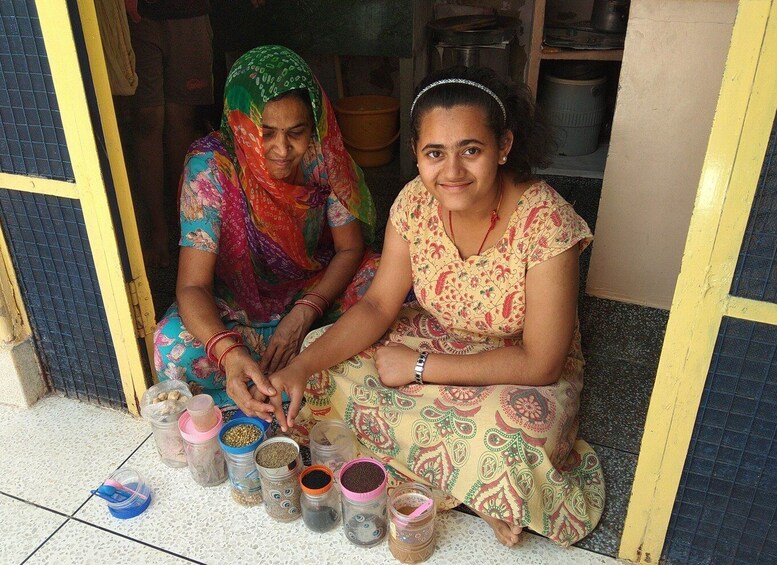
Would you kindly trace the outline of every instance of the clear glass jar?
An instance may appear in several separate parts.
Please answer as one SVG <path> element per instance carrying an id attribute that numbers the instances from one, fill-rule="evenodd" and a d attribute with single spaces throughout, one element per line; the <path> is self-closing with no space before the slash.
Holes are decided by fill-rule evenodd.
<path id="1" fill-rule="evenodd" d="M 357 546 L 366 547 L 371 547 L 380 543 L 386 535 L 387 515 L 387 501 L 386 490 L 387 478 L 385 470 L 382 464 L 372 459 L 363 458 L 351 461 L 343 466 L 340 473 L 340 482 L 342 494 L 342 508 L 343 526 L 346 537 Z"/>
<path id="2" fill-rule="evenodd" d="M 246 506 L 255 506 L 262 502 L 261 480 L 254 461 L 254 451 L 264 439 L 264 430 L 266 423 L 257 419 L 247 418 L 235 418 L 224 424 L 219 434 L 219 442 L 224 454 L 231 485 L 231 494 L 233 499 L 240 504 Z M 243 441 L 243 437 L 235 437 L 235 432 L 248 432 L 252 427 L 257 430 L 249 437 L 245 437 L 246 440 L 252 439 L 258 431 L 258 437 L 252 441 Z M 236 440 L 241 445 L 235 445 Z"/>
<path id="3" fill-rule="evenodd" d="M 213 486 L 223 483 L 228 476 L 224 454 L 219 444 L 218 434 L 222 426 L 222 418 L 220 410 L 214 406 L 214 411 L 218 423 L 210 430 L 203 432 L 196 430 L 188 413 L 183 413 L 178 421 L 179 429 L 183 438 L 188 467 L 195 482 L 203 486 Z"/>
<path id="4" fill-rule="evenodd" d="M 356 449 L 352 432 L 344 422 L 339 420 L 322 420 L 313 427 L 309 435 L 310 443 L 311 460 L 313 465 L 323 465 L 329 468 L 336 477 L 344 464 L 356 458 Z"/>
<path id="5" fill-rule="evenodd" d="M 332 472 L 327 466 L 315 465 L 304 470 L 300 475 L 299 479 L 302 491 L 300 502 L 303 520 L 306 526 L 312 531 L 322 533 L 330 530 L 338 525 L 340 517 L 340 495 Z"/>
<path id="6" fill-rule="evenodd" d="M 388 545 L 393 556 L 402 563 L 419 563 L 425 561 L 433 554 L 435 546 L 435 527 L 436 507 L 431 490 L 424 485 L 414 482 L 408 482 L 399 486 L 393 491 L 389 500 L 389 530 Z"/>
<path id="7" fill-rule="evenodd" d="M 291 438 L 279 436 L 267 440 L 258 446 L 255 453 L 255 464 L 260 476 L 262 492 L 266 511 L 271 518 L 281 522 L 289 522 L 295 520 L 301 516 L 301 509 L 300 505 L 301 489 L 298 479 L 299 475 L 302 470 L 302 463 L 299 450 L 299 445 Z"/>

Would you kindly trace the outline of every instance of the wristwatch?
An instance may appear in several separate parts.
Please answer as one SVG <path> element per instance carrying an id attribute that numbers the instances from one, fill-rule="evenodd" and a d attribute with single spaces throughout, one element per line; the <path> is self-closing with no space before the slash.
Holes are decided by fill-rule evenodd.
<path id="1" fill-rule="evenodd" d="M 428 352 L 424 351 L 420 353 L 415 366 L 415 383 L 420 385 L 424 385 L 423 378 L 423 373 L 428 355 Z"/>

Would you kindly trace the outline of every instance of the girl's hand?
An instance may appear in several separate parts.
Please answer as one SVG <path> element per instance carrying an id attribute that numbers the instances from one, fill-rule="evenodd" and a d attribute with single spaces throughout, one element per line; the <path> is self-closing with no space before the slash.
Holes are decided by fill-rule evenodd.
<path id="1" fill-rule="evenodd" d="M 379 378 L 383 385 L 389 387 L 397 387 L 406 385 L 414 382 L 415 373 L 414 370 L 418 356 L 417 352 L 403 345 L 392 343 L 389 345 L 377 348 L 375 356 L 375 362 Z"/>
<path id="2" fill-rule="evenodd" d="M 306 306 L 300 305 L 294 307 L 287 315 L 282 318 L 270 339 L 259 366 L 262 371 L 271 374 L 286 367 L 293 358 L 298 354 L 303 341 L 316 317 L 316 311 Z"/>
<path id="3" fill-rule="evenodd" d="M 305 388 L 309 374 L 297 364 L 292 363 L 280 371 L 275 373 L 270 376 L 271 385 L 279 392 L 270 399 L 275 409 L 275 416 L 283 432 L 287 432 L 289 428 L 294 427 L 294 420 L 299 411 L 303 397 Z M 281 403 L 282 399 L 282 391 L 286 392 L 290 400 L 288 415 L 284 415 Z"/>
<path id="4" fill-rule="evenodd" d="M 261 371 L 258 364 L 245 349 L 241 347 L 229 352 L 223 362 L 226 374 L 226 390 L 228 394 L 242 411 L 248 416 L 255 416 L 271 422 L 275 407 L 271 400 L 277 396 L 280 406 L 280 396 Z"/>

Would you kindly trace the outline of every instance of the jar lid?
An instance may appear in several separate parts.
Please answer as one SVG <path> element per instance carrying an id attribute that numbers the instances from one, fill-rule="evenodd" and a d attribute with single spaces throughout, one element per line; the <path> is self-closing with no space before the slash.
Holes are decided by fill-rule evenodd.
<path id="1" fill-rule="evenodd" d="M 515 37 L 518 20 L 513 17 L 497 15 L 466 15 L 446 17 L 434 20 L 427 24 L 433 40 L 457 46 L 470 46 L 497 45 L 511 40 Z"/>
<path id="2" fill-rule="evenodd" d="M 350 500 L 360 502 L 366 502 L 377 498 L 386 491 L 387 479 L 387 475 L 383 464 L 375 460 L 368 458 L 359 458 L 346 463 L 342 468 L 339 474 L 340 486 L 345 497 Z M 372 466 L 379 470 L 379 473 L 375 473 L 375 477 L 370 477 L 364 487 L 371 490 L 360 492 L 362 485 L 357 485 L 356 481 L 364 481 L 365 473 L 355 475 L 353 468 L 357 465 L 363 465 L 366 464 Z M 355 478 L 353 480 L 351 475 L 346 476 L 350 469 Z"/>
<path id="3" fill-rule="evenodd" d="M 299 482 L 303 491 L 307 494 L 314 496 L 319 496 L 324 494 L 329 491 L 334 483 L 334 476 L 331 470 L 327 467 L 323 465 L 314 465 L 304 470 L 299 477 Z M 326 477 L 321 477 L 322 472 Z"/>
<path id="4" fill-rule="evenodd" d="M 217 414 L 217 422 L 209 431 L 201 432 L 196 429 L 189 413 L 185 412 L 181 415 L 178 421 L 179 430 L 183 439 L 190 443 L 203 443 L 217 436 L 223 424 L 223 419 L 221 411 L 217 405 L 212 408 Z"/>
<path id="5" fill-rule="evenodd" d="M 241 417 L 237 418 L 233 418 L 223 425 L 218 435 L 219 443 L 222 449 L 227 453 L 235 455 L 240 455 L 254 451 L 256 448 L 265 438 L 266 431 L 269 427 L 269 423 L 258 418 Z M 258 439 L 251 443 L 240 447 L 230 446 L 224 442 L 224 436 L 226 432 L 239 425 L 249 425 L 254 426 L 259 429 L 260 433 Z"/>

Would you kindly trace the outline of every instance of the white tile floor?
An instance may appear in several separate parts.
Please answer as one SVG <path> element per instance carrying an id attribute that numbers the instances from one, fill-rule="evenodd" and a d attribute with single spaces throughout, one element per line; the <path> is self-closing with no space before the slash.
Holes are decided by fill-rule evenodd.
<path id="1" fill-rule="evenodd" d="M 322 535 L 308 531 L 301 520 L 285 525 L 270 520 L 262 507 L 244 508 L 231 501 L 227 484 L 205 489 L 194 483 L 187 469 L 172 469 L 160 462 L 147 424 L 127 414 L 51 395 L 27 410 L 0 405 L 0 564 L 27 563 L 179 563 L 187 561 L 226 564 L 232 563 L 357 564 L 394 562 L 385 542 L 373 549 L 361 549 L 348 542 L 339 529 Z M 616 563 L 614 559 L 576 548 L 563 549 L 540 537 L 527 534 L 521 546 L 510 550 L 498 544 L 487 526 L 478 518 L 450 511 L 437 517 L 438 535 L 435 553 L 427 563 L 452 564 L 477 563 L 585 564 Z M 111 517 L 103 501 L 89 492 L 119 466 L 129 466 L 141 472 L 154 491 L 151 505 L 145 513 L 128 521 Z"/>

